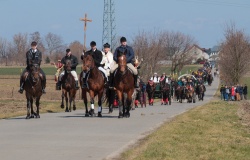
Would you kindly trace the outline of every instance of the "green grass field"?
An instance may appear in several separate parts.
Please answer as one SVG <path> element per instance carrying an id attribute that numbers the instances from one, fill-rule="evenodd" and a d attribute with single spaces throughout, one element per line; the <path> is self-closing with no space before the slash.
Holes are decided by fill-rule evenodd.
<path id="1" fill-rule="evenodd" d="M 250 160 L 250 128 L 246 126 L 242 125 L 241 121 L 237 113 L 239 109 L 238 102 L 234 103 L 215 100 L 203 106 L 195 108 L 175 118 L 170 122 L 166 123 L 149 136 L 139 142 L 138 146 L 130 148 L 117 159 L 128 160 L 199 160 L 201 159 L 206 160 Z"/>
<path id="2" fill-rule="evenodd" d="M 20 66 L 16 67 L 0 67 L 0 75 L 20 75 L 25 68 L 24 66 Z M 189 71 L 194 71 L 201 67 L 201 65 L 186 65 L 181 72 L 183 74 L 188 73 L 192 73 Z M 46 75 L 54 75 L 56 73 L 56 69 L 55 67 L 50 65 L 51 66 L 41 66 Z M 166 74 L 169 74 L 170 72 L 170 67 L 164 66 L 162 66 L 159 71 L 159 75 L 164 72 L 166 72 Z M 79 75 L 81 71 L 81 65 L 78 65 L 77 68 L 77 74 Z"/>

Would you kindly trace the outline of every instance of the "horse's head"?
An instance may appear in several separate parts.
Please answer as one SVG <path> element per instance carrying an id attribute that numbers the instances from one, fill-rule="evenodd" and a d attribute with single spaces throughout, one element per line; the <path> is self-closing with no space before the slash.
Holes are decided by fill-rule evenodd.
<path id="1" fill-rule="evenodd" d="M 85 72 L 93 68 L 94 68 L 95 64 L 94 65 L 94 60 L 92 56 L 93 55 L 91 55 L 87 54 L 89 55 L 84 55 L 83 58 L 83 63 L 82 70 Z"/>
<path id="2" fill-rule="evenodd" d="M 71 72 L 71 60 L 66 60 L 66 63 L 64 67 L 66 73 L 67 72 Z"/>
<path id="3" fill-rule="evenodd" d="M 124 74 L 127 68 L 126 54 L 125 56 L 126 53 L 118 57 L 118 64 L 119 72 L 123 74 Z"/>
<path id="4" fill-rule="evenodd" d="M 31 69 L 30 72 L 31 70 L 31 75 L 30 73 L 33 82 L 37 82 L 39 80 L 40 76 L 39 73 L 40 75 L 40 66 L 37 64 L 33 64 L 30 69 Z"/>

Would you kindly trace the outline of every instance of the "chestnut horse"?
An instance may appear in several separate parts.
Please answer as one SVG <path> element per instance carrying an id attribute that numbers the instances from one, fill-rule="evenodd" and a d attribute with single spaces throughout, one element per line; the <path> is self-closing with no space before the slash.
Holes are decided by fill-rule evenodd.
<path id="1" fill-rule="evenodd" d="M 62 97 L 61 108 L 64 108 L 64 97 L 66 102 L 66 107 L 65 112 L 71 112 L 71 105 L 73 101 L 73 110 L 76 110 L 75 99 L 76 94 L 75 81 L 74 77 L 71 73 L 71 61 L 67 59 L 66 64 L 64 67 L 64 72 L 65 72 L 63 76 L 61 81 L 62 83 Z M 69 102 L 69 106 L 68 104 Z"/>
<path id="2" fill-rule="evenodd" d="M 122 55 L 118 57 L 118 68 L 114 76 L 114 86 L 118 97 L 119 109 L 119 114 L 118 118 L 129 117 L 130 117 L 130 112 L 132 100 L 132 95 L 134 91 L 134 78 L 132 72 L 128 69 L 127 64 L 125 53 L 122 53 Z"/>
<path id="3" fill-rule="evenodd" d="M 102 117 L 102 97 L 104 93 L 105 88 L 104 87 L 104 77 L 100 70 L 95 66 L 95 63 L 93 58 L 92 55 L 84 55 L 83 58 L 83 66 L 82 68 L 83 70 L 80 75 L 80 83 L 82 90 L 82 98 L 84 102 L 86 111 L 85 112 L 85 116 L 88 117 L 89 115 L 93 117 L 95 115 L 94 108 L 94 98 L 97 94 L 98 96 L 98 117 Z M 83 74 L 84 74 L 89 71 L 88 75 L 85 77 L 89 77 L 87 79 L 87 88 L 83 88 L 83 84 L 82 80 L 83 78 Z M 90 99 L 91 107 L 90 111 L 88 111 L 87 100 L 87 92 L 89 93 Z"/>
<path id="4" fill-rule="evenodd" d="M 26 93 L 27 105 L 27 114 L 26 119 L 34 118 L 34 115 L 36 118 L 40 118 L 39 111 L 40 98 L 42 94 L 42 90 L 41 79 L 42 81 L 40 74 L 40 67 L 38 64 L 34 64 L 30 67 L 30 71 L 29 73 L 25 79 L 25 82 L 24 89 Z M 36 99 L 36 105 L 37 109 L 35 113 L 34 111 L 33 108 L 33 100 Z"/>

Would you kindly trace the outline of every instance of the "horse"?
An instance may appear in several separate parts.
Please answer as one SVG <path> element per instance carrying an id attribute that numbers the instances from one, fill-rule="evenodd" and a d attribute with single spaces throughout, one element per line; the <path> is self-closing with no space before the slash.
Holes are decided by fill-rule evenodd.
<path id="1" fill-rule="evenodd" d="M 24 89 L 26 93 L 27 105 L 27 114 L 26 119 L 34 118 L 34 115 L 36 118 L 40 118 L 39 111 L 40 98 L 42 95 L 42 79 L 40 71 L 40 66 L 37 64 L 33 64 L 30 68 L 29 74 L 27 76 L 26 74 Z M 36 105 L 37 109 L 35 113 L 34 111 L 33 108 L 33 102 L 34 98 L 36 101 Z"/>
<path id="2" fill-rule="evenodd" d="M 94 107 L 94 99 L 97 94 L 98 98 L 98 117 L 102 117 L 102 98 L 105 90 L 104 83 L 104 76 L 101 72 L 96 66 L 93 58 L 92 55 L 86 54 L 83 57 L 83 64 L 82 71 L 80 74 L 80 79 L 81 79 L 80 83 L 82 90 L 82 98 L 84 102 L 85 108 L 85 115 L 86 117 L 93 116 L 91 117 L 95 116 Z M 88 70 L 89 72 L 87 76 L 87 87 L 84 88 L 83 85 L 83 74 L 85 74 Z M 87 101 L 87 93 L 89 93 L 90 98 L 91 108 L 92 109 L 88 110 Z"/>
<path id="3" fill-rule="evenodd" d="M 152 105 L 153 107 L 154 97 L 154 93 L 156 88 L 156 84 L 151 80 L 149 80 L 146 86 L 146 90 L 148 94 L 149 105 Z"/>
<path id="4" fill-rule="evenodd" d="M 180 101 L 178 102 L 182 103 L 182 99 L 186 98 L 185 95 L 186 88 L 183 86 L 181 86 L 175 81 L 170 82 L 172 83 L 173 93 L 174 91 L 174 96 L 176 97 L 176 101 Z"/>
<path id="5" fill-rule="evenodd" d="M 185 94 L 186 93 L 187 102 L 190 103 L 193 101 L 194 104 L 195 102 L 195 90 L 193 86 L 189 84 L 186 86 Z"/>
<path id="6" fill-rule="evenodd" d="M 197 92 L 198 98 L 198 99 L 203 101 L 204 97 L 204 93 L 206 90 L 205 86 L 203 84 L 199 84 L 197 87 L 196 94 Z"/>
<path id="7" fill-rule="evenodd" d="M 122 52 L 118 58 L 118 68 L 115 72 L 114 79 L 114 85 L 118 98 L 119 109 L 119 113 L 118 118 L 122 118 L 124 117 L 129 118 L 130 116 L 130 112 L 132 100 L 132 95 L 134 92 L 134 77 L 132 73 L 128 68 L 127 66 L 127 62 L 125 54 L 126 54 L 126 49 L 124 54 Z"/>
<path id="8" fill-rule="evenodd" d="M 166 78 L 160 80 L 160 85 L 162 96 L 162 100 L 161 105 L 164 105 L 162 104 L 167 105 L 167 104 L 171 105 L 171 89 L 170 84 L 166 83 Z"/>
<path id="9" fill-rule="evenodd" d="M 213 79 L 213 77 L 211 73 L 209 73 L 207 77 L 207 81 L 209 86 L 211 86 Z"/>
<path id="10" fill-rule="evenodd" d="M 71 61 L 69 60 L 67 60 L 65 65 L 64 68 L 64 72 L 65 72 L 63 76 L 61 81 L 62 83 L 62 97 L 61 108 L 63 109 L 65 107 L 64 104 L 64 97 L 65 99 L 66 105 L 65 112 L 71 112 L 71 105 L 73 101 L 73 109 L 75 112 L 76 108 L 75 101 L 76 93 L 77 89 L 75 87 L 75 81 L 74 77 L 71 73 Z M 69 106 L 68 104 L 69 102 Z"/>

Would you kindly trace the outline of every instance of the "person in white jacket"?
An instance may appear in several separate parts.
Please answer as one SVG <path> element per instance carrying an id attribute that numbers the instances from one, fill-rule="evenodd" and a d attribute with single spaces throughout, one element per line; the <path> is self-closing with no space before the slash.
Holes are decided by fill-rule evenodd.
<path id="1" fill-rule="evenodd" d="M 111 53 L 110 48 L 110 44 L 106 43 L 103 45 L 103 52 L 102 50 L 103 58 L 101 62 L 101 65 L 105 66 L 103 68 L 105 69 L 107 77 L 108 77 L 108 81 L 110 78 L 109 79 L 110 73 L 110 69 L 113 67 L 114 63 L 113 57 L 113 53 Z"/>

